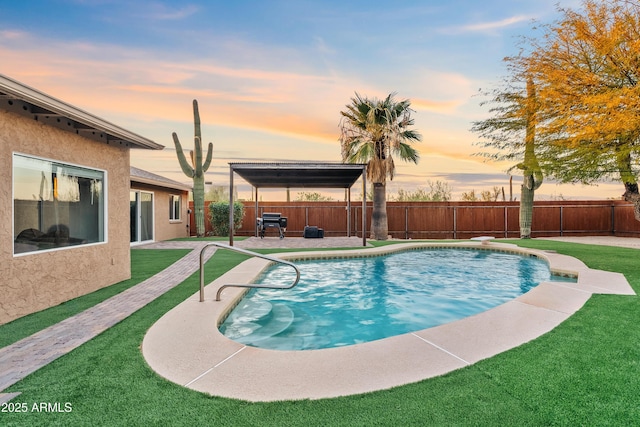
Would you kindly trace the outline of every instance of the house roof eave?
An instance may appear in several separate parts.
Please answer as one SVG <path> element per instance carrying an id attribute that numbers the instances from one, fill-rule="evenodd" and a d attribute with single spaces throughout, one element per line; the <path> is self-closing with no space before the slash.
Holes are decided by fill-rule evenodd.
<path id="1" fill-rule="evenodd" d="M 164 146 L 127 130 L 74 106 L 21 83 L 6 76 L 0 74 L 0 108 L 20 113 L 24 115 L 33 116 L 36 120 L 58 122 L 61 117 L 71 121 L 66 125 L 75 133 L 108 143 L 119 143 L 132 148 L 137 148 L 161 150 Z"/>

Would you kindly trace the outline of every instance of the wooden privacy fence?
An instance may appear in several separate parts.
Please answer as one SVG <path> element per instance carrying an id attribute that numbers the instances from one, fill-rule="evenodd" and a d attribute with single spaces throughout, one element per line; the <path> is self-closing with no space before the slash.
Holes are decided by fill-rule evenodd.
<path id="1" fill-rule="evenodd" d="M 393 238 L 410 239 L 467 239 L 475 236 L 484 235 L 500 238 L 519 238 L 519 202 L 387 202 L 389 233 Z M 626 237 L 640 237 L 640 224 L 634 217 L 632 204 L 622 201 L 539 201 L 534 203 L 532 237 L 596 235 L 612 235 Z M 351 230 L 347 230 L 347 208 L 345 202 L 260 202 L 257 214 L 255 210 L 255 202 L 243 202 L 245 211 L 242 227 L 235 234 L 241 236 L 255 235 L 255 220 L 265 212 L 277 212 L 288 218 L 287 236 L 300 237 L 306 225 L 323 227 L 325 236 L 362 236 L 362 204 L 352 202 L 350 211 L 351 219 Z M 367 203 L 367 228 L 370 229 L 372 205 Z M 192 212 L 190 229 L 195 233 L 195 224 Z M 211 233 L 211 226 L 207 217 L 206 224 L 207 233 Z"/>

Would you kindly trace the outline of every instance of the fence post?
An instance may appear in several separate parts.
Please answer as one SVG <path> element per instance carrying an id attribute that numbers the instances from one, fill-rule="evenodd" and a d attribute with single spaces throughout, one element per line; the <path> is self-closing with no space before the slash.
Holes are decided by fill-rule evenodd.
<path id="1" fill-rule="evenodd" d="M 615 237 L 615 204 L 612 204 L 611 207 L 611 232 Z"/>
<path id="2" fill-rule="evenodd" d="M 453 209 L 453 239 L 457 239 L 457 207 L 454 206 Z"/>
<path id="3" fill-rule="evenodd" d="M 354 231 L 356 238 L 358 233 L 357 231 L 358 227 L 358 212 L 357 214 L 358 209 L 362 209 L 361 208 L 355 207 L 354 210 Z"/>
<path id="4" fill-rule="evenodd" d="M 504 237 L 507 238 L 508 238 L 508 210 L 506 204 L 504 207 Z"/>
<path id="5" fill-rule="evenodd" d="M 493 232 L 497 236 L 502 233 L 505 238 L 510 238 L 512 233 L 517 234 L 518 227 L 516 219 L 512 231 L 509 216 L 518 215 L 517 203 L 484 205 L 480 203 L 471 205 L 465 202 L 438 203 L 430 202 L 410 204 L 393 202 L 388 216 L 397 223 L 399 214 L 404 214 L 404 238 L 409 239 L 416 235 L 431 234 L 457 239 L 464 238 L 469 233 Z M 604 233 L 608 232 L 612 235 L 617 235 L 619 226 L 621 234 L 639 237 L 640 232 L 631 212 L 633 206 L 627 203 L 595 202 L 536 204 L 534 208 L 538 213 L 535 221 L 538 225 L 534 233 L 545 233 L 556 236 L 564 236 L 566 230 L 569 234 L 588 233 Z M 324 215 L 327 222 L 339 227 L 334 232 L 344 230 L 344 221 L 334 214 L 338 203 L 325 205 L 310 203 L 308 206 L 293 203 L 274 206 L 295 210 L 297 221 L 300 219 L 298 213 L 301 208 L 306 217 L 301 220 L 309 223 L 312 210 L 320 216 Z M 500 232 L 497 222 L 490 231 L 483 225 L 481 231 L 476 228 L 468 229 L 471 215 L 484 210 L 495 212 L 490 216 L 492 220 L 498 220 L 492 215 L 497 215 L 497 209 L 503 209 L 504 231 Z M 361 228 L 363 212 L 369 212 L 358 204 L 352 204 L 347 209 L 348 218 L 346 234 L 355 235 L 367 232 Z M 242 235 L 255 235 L 256 231 L 255 222 L 246 220 L 241 231 Z M 272 209 L 272 203 L 268 206 L 257 206 L 255 217 L 260 217 L 263 212 Z M 602 223 L 607 208 L 611 219 L 609 226 Z M 567 231 L 564 222 L 566 209 L 570 209 L 569 213 Z M 253 199 L 244 203 L 249 209 L 256 203 Z M 437 220 L 423 219 L 426 217 L 431 218 L 434 211 L 438 212 Z M 458 230 L 458 219 L 462 225 L 462 231 Z M 447 210 L 452 210 L 449 223 Z M 558 216 L 554 213 L 554 209 L 558 209 Z M 572 212 L 578 208 L 577 216 Z M 339 203 L 343 210 L 345 203 Z M 395 229 L 396 234 L 403 231 Z"/>
<path id="6" fill-rule="evenodd" d="M 405 206 L 405 240 L 408 239 L 408 208 L 409 207 Z"/>

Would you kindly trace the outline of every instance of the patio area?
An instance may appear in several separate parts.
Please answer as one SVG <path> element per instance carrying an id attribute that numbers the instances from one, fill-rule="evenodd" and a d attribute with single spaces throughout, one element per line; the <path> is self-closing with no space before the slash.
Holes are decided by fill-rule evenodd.
<path id="1" fill-rule="evenodd" d="M 267 236 L 262 239 L 258 237 L 250 237 L 244 240 L 235 240 L 234 246 L 245 249 L 285 249 L 298 248 L 303 249 L 316 248 L 320 249 L 331 248 L 362 248 L 362 238 L 356 237 L 335 237 L 315 238 L 287 237 L 280 239 L 277 237 Z M 372 247 L 371 243 L 367 243 L 367 247 Z"/>

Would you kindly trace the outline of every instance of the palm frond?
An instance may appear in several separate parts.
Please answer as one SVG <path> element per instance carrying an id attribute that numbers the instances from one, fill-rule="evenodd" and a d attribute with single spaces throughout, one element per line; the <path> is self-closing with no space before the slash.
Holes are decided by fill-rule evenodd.
<path id="1" fill-rule="evenodd" d="M 409 100 L 396 101 L 394 98 L 396 94 L 392 93 L 382 100 L 365 98 L 356 92 L 351 101 L 341 113 L 340 127 L 341 133 L 340 138 L 343 161 L 353 163 L 369 163 L 367 176 L 375 182 L 384 182 L 387 176 L 393 180 L 395 166 L 392 156 L 394 152 L 403 160 L 417 163 L 420 157 L 410 143 L 423 140 L 421 134 L 410 127 L 414 125 Z"/>

